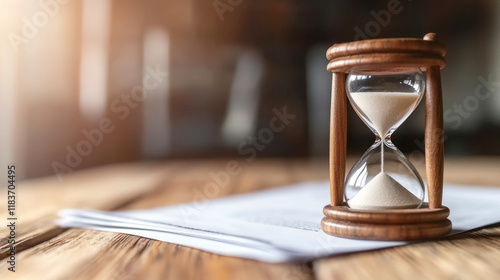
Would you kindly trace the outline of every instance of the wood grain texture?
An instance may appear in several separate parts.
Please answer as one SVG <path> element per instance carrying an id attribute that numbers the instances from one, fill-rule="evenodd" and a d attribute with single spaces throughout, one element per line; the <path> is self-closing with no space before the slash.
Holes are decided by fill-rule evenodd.
<path id="1" fill-rule="evenodd" d="M 321 227 L 324 232 L 334 236 L 345 238 L 365 240 L 394 241 L 399 241 L 422 240 L 440 237 L 450 233 L 452 226 L 451 222 L 447 219 L 433 222 L 411 223 L 389 224 L 383 224 L 356 222 L 334 220 L 328 217 L 324 217 L 322 220 Z"/>
<path id="2" fill-rule="evenodd" d="M 426 202 L 421 208 L 417 209 L 382 210 L 374 211 L 353 209 L 346 206 L 325 206 L 323 210 L 324 215 L 333 219 L 340 221 L 361 222 L 377 224 L 388 224 L 411 223 L 433 222 L 443 220 L 448 217 L 450 212 L 447 207 L 429 209 Z"/>
<path id="3" fill-rule="evenodd" d="M 372 211 L 351 209 L 347 206 L 336 206 L 326 205 L 323 211 L 325 215 L 321 223 L 321 227 L 324 232 L 334 236 L 357 239 L 393 241 L 412 240 L 420 240 L 439 237 L 448 234 L 451 230 L 451 223 L 447 218 L 449 214 L 449 209 L 445 207 L 429 209 L 426 204 L 424 207 L 416 209 L 406 209 L 380 210 Z"/>
<path id="4" fill-rule="evenodd" d="M 425 70 L 426 68 L 437 65 L 438 67 L 443 68 L 446 64 L 446 63 L 443 57 L 435 54 L 415 53 L 367 53 L 369 54 L 352 55 L 331 60 L 327 66 L 327 70 L 331 72 L 341 72 L 346 73 L 357 70 L 369 70 L 372 72 L 390 72 L 386 69 L 391 69 L 396 67 L 401 68 L 420 68 Z"/>
<path id="5" fill-rule="evenodd" d="M 33 237 L 27 232 L 24 251 L 18 253 L 18 271 L 14 274 L 7 271 L 5 260 L 0 261 L 0 279 L 253 279 L 366 279 L 493 279 L 500 273 L 498 265 L 500 261 L 500 226 L 462 234 L 445 240 L 424 242 L 402 247 L 339 256 L 318 260 L 311 263 L 283 264 L 269 264 L 236 258 L 220 256 L 178 245 L 128 235 L 79 229 L 71 229 L 57 233 L 52 233 L 50 238 L 29 244 Z M 201 187 L 212 180 L 209 173 L 224 170 L 227 160 L 199 160 L 195 161 L 174 161 L 163 163 L 139 163 L 104 167 L 73 174 L 61 183 L 50 178 L 23 182 L 19 184 L 23 202 L 19 209 L 24 221 L 21 229 L 27 231 L 29 227 L 34 236 L 50 232 L 52 227 L 43 228 L 43 224 L 52 226 L 50 215 L 61 208 L 71 207 L 107 209 L 141 209 L 194 200 L 193 190 Z M 328 159 L 295 160 L 256 160 L 250 163 L 241 162 L 242 172 L 231 178 L 230 183 L 218 193 L 217 197 L 269 188 L 300 181 L 315 180 L 328 180 Z M 446 183 L 464 183 L 500 186 L 500 177 L 496 175 L 500 169 L 500 160 L 496 158 L 451 158 L 446 161 L 445 179 Z M 414 162 L 419 172 L 425 172 L 424 162 Z M 348 158 L 347 168 L 353 165 L 355 158 Z M 6 232 L 2 230 L 2 237 L 6 237 Z M 325 196 L 325 205 L 329 198 Z M 321 211 L 322 205 L 316 210 Z"/>
<path id="6" fill-rule="evenodd" d="M 446 64 L 444 58 L 446 51 L 445 45 L 436 40 L 435 34 L 429 32 L 424 39 L 414 38 L 401 38 L 365 40 L 345 43 L 335 44 L 328 49 L 326 55 L 329 62 L 327 70 L 331 72 L 341 72 L 346 73 L 356 70 L 365 70 L 385 72 L 389 69 L 394 68 L 406 68 L 417 67 L 425 71 L 427 67 L 436 66 L 443 68 Z"/>
<path id="7" fill-rule="evenodd" d="M 324 259 L 319 260 L 314 263 L 314 271 L 316 278 L 320 280 L 341 279 L 345 280 L 372 279 L 421 279 L 432 280 L 453 279 L 459 280 L 482 279 L 497 279 L 500 274 L 500 234 L 500 227 L 498 226 L 459 235 L 441 240 L 423 242 L 405 246 L 369 252 L 350 254 L 336 258 Z"/>
<path id="8" fill-rule="evenodd" d="M 15 275 L 17 279 L 312 279 L 312 270 L 304 264 L 270 264 L 236 258 L 215 255 L 195 249 L 173 244 L 128 235 L 77 229 L 67 229 L 34 244 L 24 243 L 25 248 L 17 254 L 19 262 L 18 271 Z M 53 222 L 57 210 L 68 207 L 74 207 L 104 209 L 140 209 L 179 203 L 198 199 L 196 193 L 204 191 L 204 186 L 213 180 L 209 173 L 224 171 L 229 160 L 217 161 L 178 161 L 166 164 L 136 164 L 134 170 L 120 166 L 87 171 L 69 178 L 60 184 L 54 184 L 55 180 L 41 180 L 37 188 L 29 187 L 29 197 L 34 199 L 29 207 L 25 207 L 22 215 L 27 215 L 30 211 L 44 218 L 46 214 L 35 210 L 44 208 L 45 202 L 34 198 L 43 194 L 45 201 L 57 201 L 46 211 L 53 214 L 30 225 L 35 230 L 42 231 L 46 236 L 49 229 L 58 228 Z M 218 197 L 273 187 L 300 181 L 327 179 L 327 161 L 261 160 L 253 164 L 248 164 L 241 162 L 241 173 L 230 178 L 229 184 L 213 197 Z M 1 262 L 0 267 L 0 280 L 9 275 L 6 262 Z M 75 193 L 58 202 L 57 193 L 64 190 Z M 107 186 L 109 190 L 102 192 L 99 198 L 94 198 L 96 191 Z M 26 193 L 28 188 L 26 182 L 23 187 Z M 126 194 L 133 194 L 134 199 L 130 199 Z M 5 246 L 6 237 L 0 245 Z M 43 224 L 49 225 L 48 229 L 43 228 Z M 51 188 L 50 193 L 42 194 Z M 25 237 L 29 240 L 29 231 Z M 123 194 L 119 193 L 122 187 Z"/>
<path id="9" fill-rule="evenodd" d="M 446 55 L 446 49 L 445 45 L 437 41 L 434 33 L 428 33 L 424 39 L 424 40 L 417 38 L 390 38 L 378 39 L 364 40 L 345 43 L 335 44 L 328 49 L 326 54 L 327 60 L 332 60 L 341 57 L 360 54 L 373 53 L 427 53 L 442 56 Z M 431 34 L 435 36 L 431 38 Z"/>
<path id="10" fill-rule="evenodd" d="M 147 192 L 154 188 L 164 176 L 168 176 L 161 164 L 145 163 L 140 165 L 134 164 L 123 164 L 104 167 L 93 170 L 88 170 L 64 176 L 61 182 L 54 176 L 33 180 L 28 180 L 17 184 L 17 191 L 18 207 L 16 214 L 19 218 L 17 222 L 16 242 L 15 246 L 18 252 L 42 242 L 60 234 L 63 230 L 55 225 L 54 221 L 58 210 L 70 207 L 78 208 L 83 207 L 107 210 L 112 210 L 120 207 L 132 199 L 136 199 L 142 193 Z M 5 257 L 10 246 L 7 242 L 9 228 L 4 227 L 0 229 L 0 258 Z M 0 200 L 0 209 L 7 209 L 7 200 Z"/>
<path id="11" fill-rule="evenodd" d="M 332 73 L 332 80 L 331 102 L 330 115 L 330 142 L 329 153 L 330 175 L 330 185 L 331 205 L 336 206 L 342 205 L 343 201 L 343 195 L 345 171 L 346 150 L 347 140 L 347 101 L 345 85 L 345 74 L 341 73 Z"/>
<path id="12" fill-rule="evenodd" d="M 443 108 L 441 86 L 440 72 L 439 67 L 431 67 L 427 69 L 426 80 L 425 109 L 425 146 L 426 166 L 427 182 L 429 202 L 429 208 L 437 208 L 441 206 L 442 201 L 444 162 L 444 137 L 443 114 Z"/>

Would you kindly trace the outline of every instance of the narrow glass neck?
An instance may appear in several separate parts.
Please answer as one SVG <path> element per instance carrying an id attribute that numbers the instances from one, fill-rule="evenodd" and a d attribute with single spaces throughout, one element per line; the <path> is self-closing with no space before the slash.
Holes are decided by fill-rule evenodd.
<path id="1" fill-rule="evenodd" d="M 386 134 L 385 138 L 383 138 L 384 141 L 387 142 L 392 142 L 391 137 L 392 137 L 392 133 L 387 133 L 389 134 Z M 376 140 L 377 141 L 381 141 L 382 139 L 378 134 L 375 134 Z"/>
<path id="2" fill-rule="evenodd" d="M 382 142 L 381 144 L 383 144 L 390 147 L 392 147 L 395 145 L 392 142 L 392 133 L 388 133 L 384 139 L 380 138 L 381 137 L 377 134 L 375 134 L 376 137 L 375 144 Z"/>

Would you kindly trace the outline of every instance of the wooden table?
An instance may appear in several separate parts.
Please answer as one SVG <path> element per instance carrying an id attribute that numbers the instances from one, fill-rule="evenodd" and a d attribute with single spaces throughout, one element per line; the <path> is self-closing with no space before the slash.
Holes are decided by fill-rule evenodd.
<path id="1" fill-rule="evenodd" d="M 210 180 L 209 172 L 223 171 L 228 160 L 200 160 L 194 161 L 144 162 L 109 166 L 77 172 L 66 176 L 60 183 L 55 176 L 21 182 L 17 186 L 18 199 L 16 243 L 16 273 L 9 272 L 6 258 L 8 252 L 7 237 L 10 231 L 4 225 L 0 230 L 0 279 L 253 279 L 437 279 L 499 279 L 500 273 L 500 226 L 494 226 L 437 241 L 429 241 L 401 247 L 324 258 L 310 263 L 274 264 L 217 255 L 182 246 L 129 235 L 80 229 L 62 229 L 53 224 L 57 211 L 69 207 L 111 210 L 118 209 L 139 209 L 190 201 L 195 198 L 195 190 Z M 240 160 L 243 172 L 231 178 L 229 187 L 221 190 L 219 196 L 258 190 L 306 180 L 325 180 L 329 177 L 327 159 L 315 160 L 256 160 L 250 163 Z M 500 160 L 496 158 L 464 158 L 460 159 L 448 159 L 445 165 L 445 182 L 495 186 L 500 186 Z M 2 221 L 6 221 L 6 194 L 2 191 L 0 205 Z M 318 205 L 319 212 L 324 205 Z"/>

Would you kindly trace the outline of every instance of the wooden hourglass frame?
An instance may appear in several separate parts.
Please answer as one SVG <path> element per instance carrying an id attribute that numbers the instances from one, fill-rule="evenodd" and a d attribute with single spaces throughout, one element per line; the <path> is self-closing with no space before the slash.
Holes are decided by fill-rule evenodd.
<path id="1" fill-rule="evenodd" d="M 443 115 L 440 71 L 446 64 L 444 58 L 446 47 L 436 40 L 435 33 L 429 33 L 423 38 L 374 39 L 332 45 L 327 51 L 328 71 L 332 72 L 332 85 L 329 162 L 330 166 L 330 182 L 331 204 L 324 207 L 324 217 L 321 224 L 323 231 L 331 235 L 348 238 L 378 240 L 415 240 L 433 238 L 448 234 L 451 230 L 451 223 L 447 218 L 450 210 L 442 204 L 444 152 L 443 137 Z M 415 209 L 379 210 L 358 210 L 349 208 L 343 201 L 344 192 L 347 122 L 347 109 L 346 74 L 355 70 L 372 71 L 385 71 L 390 73 L 391 69 L 404 69 L 406 68 L 418 68 L 422 71 L 426 71 L 425 100 L 425 160 L 429 203 Z"/>

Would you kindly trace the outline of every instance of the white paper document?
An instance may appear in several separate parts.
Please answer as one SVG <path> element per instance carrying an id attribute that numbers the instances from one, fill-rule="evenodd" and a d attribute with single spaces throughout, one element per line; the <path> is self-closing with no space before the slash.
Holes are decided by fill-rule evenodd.
<path id="1" fill-rule="evenodd" d="M 390 242 L 343 239 L 327 235 L 320 229 L 320 223 L 323 216 L 322 209 L 329 201 L 329 182 L 307 182 L 288 186 L 246 194 L 152 209 L 128 211 L 103 211 L 67 209 L 59 212 L 58 224 L 64 227 L 76 227 L 130 234 L 183 245 L 218 254 L 252 259 L 269 262 L 302 261 L 336 254 L 371 250 L 407 244 L 409 242 Z M 500 188 L 491 188 L 451 185 L 445 185 L 443 203 L 451 209 L 450 218 L 453 224 L 453 234 L 500 222 Z"/>

